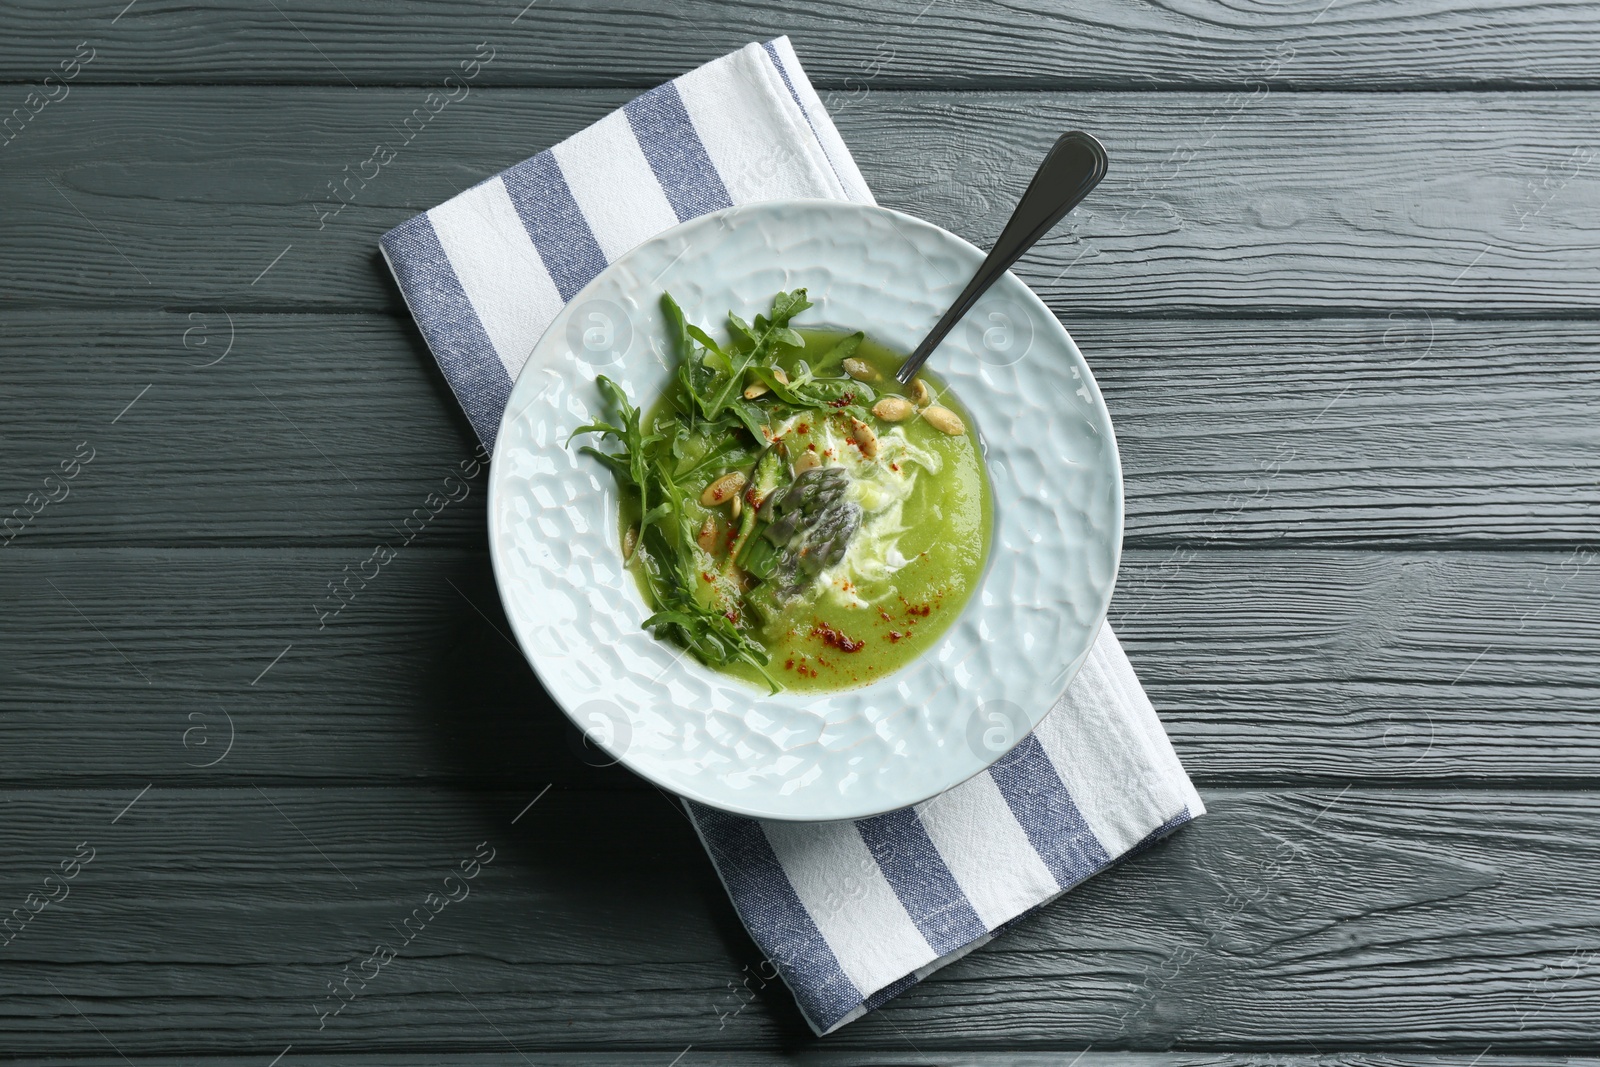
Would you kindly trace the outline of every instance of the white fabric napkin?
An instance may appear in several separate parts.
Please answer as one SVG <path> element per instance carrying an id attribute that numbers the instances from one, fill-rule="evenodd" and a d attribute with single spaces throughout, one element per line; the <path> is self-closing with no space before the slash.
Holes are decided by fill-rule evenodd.
<path id="1" fill-rule="evenodd" d="M 860 821 L 825 824 L 762 822 L 686 805 L 746 928 L 789 985 L 810 1025 L 827 1034 L 875 1008 L 935 970 L 987 942 L 1014 920 L 1205 811 L 1108 624 L 1066 694 L 1039 727 L 987 771 L 925 804 Z M 380 244 L 411 312 L 480 438 L 491 448 L 512 383 L 559 308 L 612 260 L 665 228 L 720 208 L 769 199 L 832 198 L 872 203 L 874 199 L 786 38 L 746 47 L 641 95 L 592 126 L 388 232 Z"/>

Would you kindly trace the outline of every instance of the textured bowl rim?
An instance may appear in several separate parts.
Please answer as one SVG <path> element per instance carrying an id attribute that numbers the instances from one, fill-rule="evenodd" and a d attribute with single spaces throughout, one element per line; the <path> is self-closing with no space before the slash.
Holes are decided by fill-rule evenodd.
<path id="1" fill-rule="evenodd" d="M 1110 577 L 1084 652 L 1067 668 L 1051 702 L 1033 721 L 1029 729 L 961 780 L 943 783 L 927 792 L 889 807 L 846 814 L 829 813 L 820 815 L 734 807 L 724 800 L 686 791 L 680 783 L 658 776 L 648 764 L 640 765 L 601 741 L 593 742 L 631 772 L 676 797 L 742 817 L 782 822 L 817 823 L 859 820 L 921 804 L 943 794 L 986 772 L 1024 741 L 1059 702 L 1094 646 L 1105 625 L 1120 571 L 1125 523 L 1125 489 L 1118 442 L 1109 409 L 1086 358 L 1057 316 L 1027 284 L 1008 270 L 1006 274 L 1021 300 L 1030 302 L 1056 327 L 1089 372 L 1087 382 L 1100 400 L 1111 460 L 1109 467 L 1115 502 Z M 512 612 L 507 610 L 506 577 L 502 560 L 505 553 L 494 517 L 500 508 L 502 451 L 498 446 L 514 418 L 510 402 L 523 378 L 536 370 L 531 354 L 539 351 L 562 322 L 562 311 L 582 304 L 607 282 L 613 270 L 646 245 L 670 239 L 686 228 L 754 212 L 807 208 L 881 215 L 914 228 L 928 228 L 969 251 L 980 261 L 986 253 L 965 239 L 928 220 L 876 204 L 817 198 L 787 198 L 736 205 L 687 220 L 652 235 L 618 256 L 568 300 L 529 351 L 531 356 L 518 373 L 496 431 L 496 447 L 491 457 L 486 509 L 491 565 L 497 590 L 520 652 L 537 677 L 542 688 L 575 728 L 587 733 L 565 701 L 552 690 L 539 668 L 538 659 Z M 980 578 L 952 625 L 976 606 L 990 571 L 993 549 Z M 722 673 L 684 657 L 686 666 L 726 678 Z M 922 659 L 921 654 L 902 666 L 901 671 Z M 997 512 L 1003 502 L 995 495 L 992 502 Z"/>

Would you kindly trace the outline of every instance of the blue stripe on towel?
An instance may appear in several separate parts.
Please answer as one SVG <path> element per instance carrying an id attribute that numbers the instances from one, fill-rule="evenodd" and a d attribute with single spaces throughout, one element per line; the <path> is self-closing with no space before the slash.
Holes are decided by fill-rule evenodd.
<path id="1" fill-rule="evenodd" d="M 854 824 L 879 868 L 915 925 L 938 955 L 946 955 L 988 932 L 933 844 L 915 810 L 907 808 L 859 821 Z"/>
<path id="2" fill-rule="evenodd" d="M 989 773 L 1033 846 L 1063 890 L 1082 881 L 1108 865 L 1110 857 L 1086 823 L 1038 739 L 1031 734 L 992 766 Z"/>
<path id="3" fill-rule="evenodd" d="M 919 979 L 916 974 L 912 973 L 894 981 L 873 994 L 864 1001 L 862 1006 L 866 1012 L 874 1011 L 885 1003 L 903 993 L 918 983 Z"/>
<path id="4" fill-rule="evenodd" d="M 693 808 L 695 820 L 733 902 L 758 946 L 783 973 L 805 1012 L 820 1030 L 826 1030 L 862 1003 L 862 994 L 844 973 L 834 953 L 799 898 L 758 822 L 696 804 Z"/>
<path id="5" fill-rule="evenodd" d="M 513 384 L 446 256 L 427 214 L 421 214 L 387 232 L 380 241 L 413 316 L 480 440 L 491 451 Z"/>
<path id="6" fill-rule="evenodd" d="M 781 78 L 790 95 L 810 124 L 810 118 L 783 64 L 774 42 L 768 40 L 763 46 Z"/>
<path id="7" fill-rule="evenodd" d="M 1120 857 L 1119 861 L 1130 858 L 1146 851 L 1178 829 L 1193 819 L 1186 805 L 1181 812 L 1165 822 L 1143 838 Z"/>
<path id="8" fill-rule="evenodd" d="M 563 301 L 568 301 L 606 267 L 607 261 L 586 219 L 574 198 L 557 161 L 551 152 L 545 151 L 503 172 L 501 178 L 520 217 Z"/>
<path id="9" fill-rule="evenodd" d="M 763 46 L 794 102 L 800 110 L 810 128 L 842 189 L 846 190 L 846 198 L 848 198 L 848 189 L 817 131 L 814 123 L 791 79 L 774 42 L 768 40 Z"/>
<path id="10" fill-rule="evenodd" d="M 843 180 L 821 140 L 813 122 L 786 69 L 774 42 L 768 40 L 763 46 L 794 102 L 801 112 L 823 152 L 840 183 L 841 188 L 845 188 Z"/>
<path id="11" fill-rule="evenodd" d="M 688 114 L 676 86 L 669 82 L 632 99 L 623 108 L 643 154 L 680 222 L 732 206 L 732 201 L 721 176 L 712 162 Z"/>

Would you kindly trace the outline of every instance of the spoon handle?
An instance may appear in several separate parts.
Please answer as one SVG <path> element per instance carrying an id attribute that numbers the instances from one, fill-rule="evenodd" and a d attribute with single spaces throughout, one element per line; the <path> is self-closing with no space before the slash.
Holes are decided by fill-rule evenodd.
<path id="1" fill-rule="evenodd" d="M 928 357 L 991 285 L 1090 192 L 1106 174 L 1107 156 L 1099 141 L 1087 133 L 1076 131 L 1063 134 L 1050 149 L 991 251 L 957 299 L 896 373 L 900 384 L 909 384 Z"/>

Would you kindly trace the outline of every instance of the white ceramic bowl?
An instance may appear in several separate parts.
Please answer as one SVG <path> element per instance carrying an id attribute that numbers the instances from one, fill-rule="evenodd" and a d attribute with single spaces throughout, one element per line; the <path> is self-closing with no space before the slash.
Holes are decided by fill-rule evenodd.
<path id="1" fill-rule="evenodd" d="M 590 737 L 641 776 L 684 797 L 738 814 L 778 820 L 839 820 L 865 817 L 924 801 L 983 770 L 1029 732 L 1054 704 L 1088 653 L 1109 604 L 1122 540 L 1122 484 L 1112 425 L 1087 364 L 1065 331 L 1034 293 L 1008 273 L 937 350 L 928 367 L 943 377 L 975 419 L 995 495 L 992 549 L 980 586 L 945 635 L 911 664 L 868 686 L 828 694 L 768 693 L 708 668 L 640 628 L 650 611 L 620 560 L 617 492 L 609 471 L 565 442 L 572 430 L 604 411 L 594 376 L 615 378 L 638 406 L 649 407 L 665 388 L 672 368 L 658 299 L 669 290 L 690 319 L 720 336 L 729 309 L 751 320 L 778 290 L 805 287 L 814 305 L 794 325 L 859 330 L 894 350 L 910 352 L 984 258 L 980 250 L 934 225 L 888 209 L 833 201 L 778 201 L 728 209 L 669 229 L 615 261 L 569 303 L 540 340 L 515 384 L 496 441 L 489 495 L 490 543 L 500 594 L 520 645 L 551 695 Z"/>

